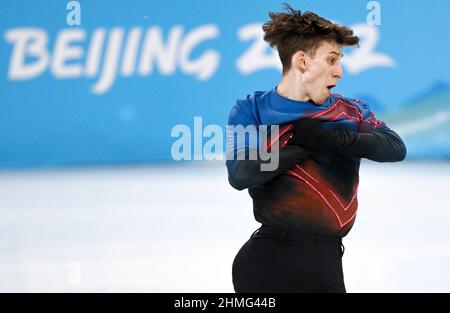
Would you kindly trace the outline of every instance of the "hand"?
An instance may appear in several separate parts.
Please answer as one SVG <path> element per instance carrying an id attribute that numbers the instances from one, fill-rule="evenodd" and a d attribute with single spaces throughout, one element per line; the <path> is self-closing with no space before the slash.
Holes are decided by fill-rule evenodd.
<path id="1" fill-rule="evenodd" d="M 316 151 L 323 151 L 329 149 L 334 149 L 338 143 L 336 141 L 336 131 L 327 130 L 323 127 L 320 121 L 316 119 L 300 119 L 293 124 L 294 127 L 293 132 L 293 137 L 290 141 L 289 144 L 299 145 Z"/>

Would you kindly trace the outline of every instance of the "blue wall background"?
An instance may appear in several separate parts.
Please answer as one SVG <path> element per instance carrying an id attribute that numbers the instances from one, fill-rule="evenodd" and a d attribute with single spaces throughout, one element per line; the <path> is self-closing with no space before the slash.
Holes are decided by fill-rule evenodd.
<path id="1" fill-rule="evenodd" d="M 282 11 L 281 1 L 248 0 L 244 1 L 221 0 L 127 1 L 112 0 L 81 1 L 81 26 L 67 25 L 67 1 L 46 0 L 42 1 L 1 1 L 0 8 L 0 168 L 39 166 L 105 164 L 171 161 L 172 128 L 179 123 L 193 127 L 194 116 L 202 117 L 203 125 L 216 124 L 225 127 L 227 116 L 235 100 L 255 90 L 265 90 L 276 86 L 282 76 L 276 55 L 267 45 L 262 45 L 258 29 L 268 18 L 268 11 Z M 367 25 L 368 1 L 355 0 L 313 1 L 289 1 L 295 9 L 314 11 L 324 17 L 351 26 L 363 37 L 360 49 L 349 48 L 344 51 L 344 78 L 334 92 L 368 101 L 377 116 L 402 135 L 407 145 L 409 159 L 450 158 L 450 23 L 448 19 L 450 2 L 441 0 L 393 1 L 380 1 L 381 25 Z M 153 59 L 151 72 L 145 72 L 142 60 L 160 45 L 173 48 L 164 50 L 158 60 Z M 43 61 L 43 66 L 33 74 L 22 76 L 13 65 L 15 56 L 28 67 Z M 104 68 L 117 69 L 111 84 L 101 87 L 99 83 Z M 91 66 L 95 58 L 89 56 L 95 43 L 100 48 L 98 70 Z M 108 45 L 116 40 L 117 45 L 109 50 L 117 55 L 118 62 L 108 63 Z M 33 30 L 48 40 L 40 46 L 29 30 Z M 58 50 L 56 46 L 63 44 L 64 35 L 68 40 L 68 49 Z M 48 54 L 48 63 L 43 60 L 32 53 Z M 128 68 L 123 70 L 124 59 L 131 61 Z M 21 39 L 26 53 L 20 53 Z M 99 41 L 101 34 L 105 35 L 104 42 Z M 248 54 L 255 47 L 259 52 Z M 148 33 L 147 49 L 144 41 Z M 200 59 L 207 65 L 198 65 Z"/>

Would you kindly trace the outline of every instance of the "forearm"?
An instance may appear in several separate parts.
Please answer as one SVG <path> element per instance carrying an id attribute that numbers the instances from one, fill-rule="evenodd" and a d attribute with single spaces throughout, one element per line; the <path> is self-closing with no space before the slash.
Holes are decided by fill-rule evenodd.
<path id="1" fill-rule="evenodd" d="M 406 156 L 406 146 L 402 140 L 394 131 L 387 129 L 383 129 L 381 130 L 376 130 L 365 133 L 355 133 L 344 131 L 337 131 L 337 145 L 336 150 L 340 153 L 357 157 L 364 158 L 379 162 L 393 162 L 402 161 Z"/>
<path id="2" fill-rule="evenodd" d="M 239 190 L 258 186 L 263 184 L 280 174 L 289 168 L 299 160 L 307 158 L 309 156 L 309 152 L 300 146 L 288 146 L 279 149 L 279 160 L 278 167 L 273 171 L 262 171 L 261 166 L 262 164 L 271 162 L 269 160 L 265 161 L 260 158 L 253 160 L 248 160 L 249 152 L 248 150 L 245 154 L 245 160 L 240 160 L 236 159 L 226 161 L 226 164 L 228 172 L 228 179 L 232 187 Z"/>

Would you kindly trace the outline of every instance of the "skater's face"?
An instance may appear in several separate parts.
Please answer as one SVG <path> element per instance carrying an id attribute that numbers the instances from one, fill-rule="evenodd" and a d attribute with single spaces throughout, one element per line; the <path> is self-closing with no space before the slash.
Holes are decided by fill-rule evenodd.
<path id="1" fill-rule="evenodd" d="M 343 55 L 341 51 L 341 46 L 334 42 L 323 41 L 318 47 L 314 55 L 306 53 L 302 55 L 304 57 L 300 60 L 299 66 L 302 67 L 302 80 L 306 93 L 315 104 L 323 104 L 331 94 L 331 89 L 337 85 L 339 79 L 343 78 L 343 71 L 341 65 L 341 59 Z"/>

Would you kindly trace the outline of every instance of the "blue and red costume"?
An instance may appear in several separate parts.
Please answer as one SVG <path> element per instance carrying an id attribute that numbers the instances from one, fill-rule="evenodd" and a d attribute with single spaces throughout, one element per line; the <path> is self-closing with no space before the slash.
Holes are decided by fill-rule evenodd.
<path id="1" fill-rule="evenodd" d="M 278 226 L 287 229 L 295 229 L 310 233 L 342 237 L 348 234 L 354 223 L 358 206 L 357 197 L 360 161 L 364 158 L 379 162 L 393 162 L 403 160 L 406 155 L 406 148 L 400 137 L 384 123 L 377 120 L 367 104 L 359 100 L 347 98 L 334 93 L 321 105 L 289 99 L 282 96 L 274 88 L 267 91 L 259 91 L 238 100 L 230 112 L 228 125 L 241 125 L 245 127 L 249 125 L 280 125 L 280 159 L 279 168 L 272 172 L 262 172 L 260 168 L 261 160 L 239 160 L 235 158 L 226 162 L 231 185 L 239 190 L 248 188 L 253 201 L 255 219 L 265 225 Z M 324 152 L 309 151 L 301 146 L 288 144 L 293 132 L 293 123 L 300 119 L 318 119 L 326 130 L 340 130 L 349 137 L 341 148 Z M 248 155 L 250 150 L 258 148 L 246 141 L 240 143 L 227 134 L 227 149 L 232 150 L 234 156 L 242 152 Z"/>

